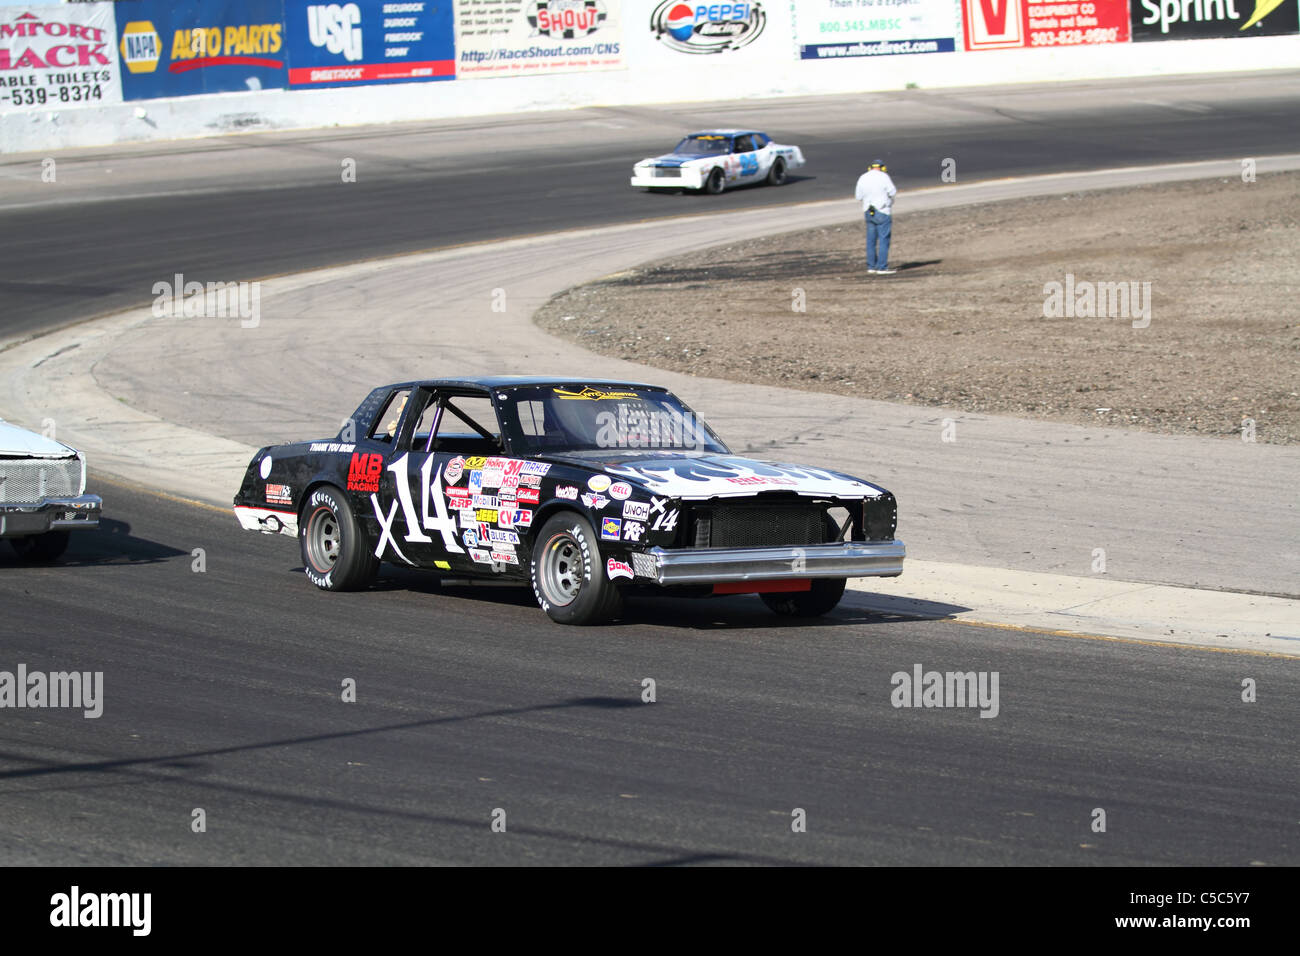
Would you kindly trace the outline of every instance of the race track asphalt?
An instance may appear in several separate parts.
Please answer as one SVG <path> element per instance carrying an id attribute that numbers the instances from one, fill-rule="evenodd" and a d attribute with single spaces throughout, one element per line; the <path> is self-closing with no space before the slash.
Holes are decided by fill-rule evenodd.
<path id="1" fill-rule="evenodd" d="M 6 864 L 1219 864 L 1300 863 L 1295 824 L 1300 803 L 1293 728 L 1300 722 L 1300 678 L 1292 661 L 886 617 L 846 604 L 821 622 L 796 626 L 772 617 L 755 597 L 633 603 L 626 622 L 605 628 L 568 628 L 550 624 L 525 589 L 439 589 L 430 577 L 386 568 L 379 587 L 364 594 L 325 595 L 305 580 L 293 540 L 242 534 L 227 516 L 99 480 L 113 519 L 78 539 L 60 567 L 22 568 L 4 548 L 5 669 L 103 671 L 103 714 L 95 720 L 73 711 L 5 710 L 0 748 L 1 858 Z M 892 674 L 927 669 L 998 672 L 998 716 L 985 720 L 976 709 L 894 708 Z M 1240 700 L 1245 676 L 1257 681 L 1258 702 Z M 195 808 L 206 811 L 206 833 L 190 832 Z M 1107 811 L 1107 832 L 1091 831 L 1096 807 Z M 794 809 L 806 811 L 807 833 L 790 829 Z M 356 681 L 356 703 L 340 700 L 346 678 Z M 642 702 L 644 679 L 655 680 L 655 703 Z M 496 809 L 505 810 L 506 833 L 490 828 Z"/>

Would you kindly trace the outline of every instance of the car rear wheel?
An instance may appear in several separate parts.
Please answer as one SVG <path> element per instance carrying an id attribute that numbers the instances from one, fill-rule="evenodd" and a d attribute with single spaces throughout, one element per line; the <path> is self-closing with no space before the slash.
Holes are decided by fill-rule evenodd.
<path id="1" fill-rule="evenodd" d="M 563 512 L 553 516 L 542 525 L 532 548 L 531 579 L 534 592 L 540 606 L 556 623 L 582 625 L 605 623 L 617 615 L 622 608 L 622 593 L 606 575 L 594 530 L 586 518 L 574 512 Z"/>
<path id="2" fill-rule="evenodd" d="M 785 160 L 778 157 L 774 162 L 768 173 L 767 180 L 768 185 L 779 186 L 784 184 L 787 180 L 787 173 Z"/>
<path id="3" fill-rule="evenodd" d="M 710 173 L 704 185 L 703 190 L 706 194 L 713 195 L 719 194 L 724 190 L 725 184 L 725 178 L 722 169 L 715 167 Z"/>
<path id="4" fill-rule="evenodd" d="M 9 539 L 13 548 L 22 559 L 32 561 L 52 561 L 61 556 L 69 545 L 70 535 L 69 531 L 51 531 L 43 534 Z"/>
<path id="5" fill-rule="evenodd" d="M 308 578 L 320 589 L 332 591 L 356 590 L 368 586 L 377 574 L 379 561 L 373 554 L 344 494 L 336 488 L 324 486 L 313 491 L 306 502 L 300 521 L 300 541 L 303 561 Z"/>
<path id="6" fill-rule="evenodd" d="M 759 594 L 763 602 L 770 610 L 780 615 L 799 617 L 816 617 L 826 614 L 838 605 L 846 588 L 846 579 L 838 578 L 820 578 L 812 580 L 811 590 L 802 592 L 780 592 Z"/>

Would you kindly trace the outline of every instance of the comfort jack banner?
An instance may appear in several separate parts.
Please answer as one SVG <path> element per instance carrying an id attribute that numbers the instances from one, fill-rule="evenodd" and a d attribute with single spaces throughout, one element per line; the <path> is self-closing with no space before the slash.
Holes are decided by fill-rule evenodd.
<path id="1" fill-rule="evenodd" d="M 0 6 L 0 112 L 26 111 L 121 102 L 122 97 L 118 74 L 113 3 L 96 3 L 53 6 Z"/>

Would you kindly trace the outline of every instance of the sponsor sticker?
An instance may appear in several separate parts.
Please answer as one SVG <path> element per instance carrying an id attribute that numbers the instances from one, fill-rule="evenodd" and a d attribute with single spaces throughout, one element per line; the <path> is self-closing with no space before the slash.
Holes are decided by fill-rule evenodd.
<path id="1" fill-rule="evenodd" d="M 265 498 L 268 503 L 287 504 L 291 504 L 292 500 L 290 485 L 285 484 L 267 484 L 265 490 Z"/>
<path id="2" fill-rule="evenodd" d="M 640 542 L 644 534 L 644 524 L 636 521 L 626 521 L 624 525 L 624 540 L 635 542 Z"/>
<path id="3" fill-rule="evenodd" d="M 351 457 L 347 482 L 347 490 L 365 493 L 377 493 L 379 489 L 379 483 L 383 468 L 383 456 L 379 454 L 354 453 Z"/>
<path id="4" fill-rule="evenodd" d="M 472 506 L 476 508 L 487 509 L 496 509 L 500 507 L 500 498 L 497 496 L 483 495 L 472 495 Z"/>
<path id="5" fill-rule="evenodd" d="M 578 487 L 567 485 L 557 485 L 555 489 L 555 494 L 556 498 L 571 500 L 576 500 L 578 493 Z"/>
<path id="6" fill-rule="evenodd" d="M 582 494 L 581 499 L 586 506 L 594 510 L 599 510 L 605 507 L 608 503 L 609 499 L 602 495 L 592 492 Z"/>
<path id="7" fill-rule="evenodd" d="M 483 457 L 470 457 L 465 459 L 465 468 L 470 470 L 481 469 L 486 465 L 487 459 Z"/>
<path id="8" fill-rule="evenodd" d="M 481 493 L 483 486 L 483 474 L 481 470 L 474 469 L 470 472 L 467 484 L 468 490 L 473 494 Z"/>
<path id="9" fill-rule="evenodd" d="M 631 485 L 625 482 L 616 482 L 609 486 L 609 493 L 611 497 L 617 500 L 625 500 L 629 498 L 633 491 Z"/>
<path id="10" fill-rule="evenodd" d="M 540 500 L 540 495 L 539 490 L 521 487 L 516 491 L 516 500 L 522 504 L 538 504 Z"/>
<path id="11" fill-rule="evenodd" d="M 454 485 L 461 477 L 464 471 L 465 465 L 465 458 L 458 456 L 450 461 L 446 467 L 444 473 L 444 477 L 447 482 Z"/>
<path id="12" fill-rule="evenodd" d="M 464 531 L 462 539 L 467 547 L 472 549 L 478 547 L 479 541 L 477 533 L 475 529 L 472 528 Z"/>
<path id="13" fill-rule="evenodd" d="M 621 536 L 622 519 L 610 517 L 603 517 L 601 527 L 601 535 L 602 539 L 615 540 L 619 540 Z"/>
<path id="14" fill-rule="evenodd" d="M 612 480 L 608 475 L 602 474 L 597 474 L 590 477 L 587 482 L 588 488 L 592 491 L 599 492 L 603 492 L 610 488 Z"/>
<path id="15" fill-rule="evenodd" d="M 483 488 L 495 488 L 500 486 L 504 477 L 501 469 L 485 468 L 482 473 L 481 483 Z"/>
<path id="16" fill-rule="evenodd" d="M 643 522 L 649 519 L 650 503 L 642 502 L 627 501 L 624 505 L 623 510 L 623 518 Z"/>
<path id="17" fill-rule="evenodd" d="M 518 558 L 514 551 L 508 551 L 495 548 L 490 553 L 492 561 L 515 565 L 519 564 Z"/>
<path id="18" fill-rule="evenodd" d="M 531 475 L 539 477 L 546 475 L 549 472 L 551 464 L 526 461 L 521 463 L 520 475 Z"/>
<path id="19" fill-rule="evenodd" d="M 517 533 L 513 531 L 505 531 L 493 529 L 489 531 L 489 540 L 496 544 L 506 544 L 517 545 L 519 542 L 519 537 Z"/>
<path id="20" fill-rule="evenodd" d="M 475 526 L 476 522 L 475 514 L 472 508 L 467 507 L 459 509 L 459 523 L 461 528 L 470 528 Z"/>
<path id="21" fill-rule="evenodd" d="M 489 551 L 485 549 L 471 548 L 469 553 L 473 561 L 477 563 L 491 564 L 493 560 Z"/>
<path id="22" fill-rule="evenodd" d="M 498 516 L 498 511 L 495 509 L 477 509 L 475 513 L 476 520 L 481 523 L 496 523 Z"/>
<path id="23" fill-rule="evenodd" d="M 621 578 L 632 579 L 634 575 L 631 566 L 624 562 L 611 557 L 607 561 L 607 574 L 610 579 Z"/>

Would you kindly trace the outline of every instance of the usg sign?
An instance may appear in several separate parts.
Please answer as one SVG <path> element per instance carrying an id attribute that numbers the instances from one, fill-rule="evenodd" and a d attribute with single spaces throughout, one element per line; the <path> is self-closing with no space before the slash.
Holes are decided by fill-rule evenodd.
<path id="1" fill-rule="evenodd" d="M 709 54 L 738 49 L 751 43 L 761 34 L 766 23 L 766 16 L 759 3 L 688 4 L 679 0 L 665 0 L 653 10 L 650 24 L 653 35 L 668 48 L 681 52 L 697 54 Z"/>

